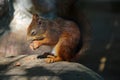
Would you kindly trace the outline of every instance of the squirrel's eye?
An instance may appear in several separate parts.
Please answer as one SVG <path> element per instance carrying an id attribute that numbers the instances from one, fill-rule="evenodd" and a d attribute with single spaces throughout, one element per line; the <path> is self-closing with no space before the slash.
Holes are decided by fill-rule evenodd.
<path id="1" fill-rule="evenodd" d="M 32 37 L 33 36 L 37 34 L 35 33 L 37 33 L 35 29 L 34 28 L 31 32 Z"/>

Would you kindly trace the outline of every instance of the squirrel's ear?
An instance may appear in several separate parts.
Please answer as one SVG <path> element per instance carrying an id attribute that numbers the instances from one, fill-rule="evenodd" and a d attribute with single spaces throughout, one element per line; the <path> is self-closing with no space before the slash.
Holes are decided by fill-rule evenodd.
<path id="1" fill-rule="evenodd" d="M 39 15 L 37 14 L 33 14 L 33 19 L 35 20 L 39 18 Z"/>

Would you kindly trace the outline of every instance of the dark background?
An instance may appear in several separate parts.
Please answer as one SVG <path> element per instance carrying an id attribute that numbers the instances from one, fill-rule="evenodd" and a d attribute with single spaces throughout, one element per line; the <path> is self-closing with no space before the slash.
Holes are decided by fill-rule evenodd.
<path id="1" fill-rule="evenodd" d="M 86 0 L 86 2 L 84 2 L 83 6 L 84 11 L 92 26 L 92 38 L 90 50 L 87 53 L 86 57 L 83 62 L 83 64 L 84 64 L 90 68 L 91 68 L 95 71 L 102 75 L 105 79 L 106 80 L 119 80 L 120 64 L 120 1 L 118 0 L 94 0 L 88 1 Z M 101 63 L 100 61 L 102 57 L 104 57 L 106 58 L 105 67 L 103 71 L 99 71 L 99 64 Z"/>

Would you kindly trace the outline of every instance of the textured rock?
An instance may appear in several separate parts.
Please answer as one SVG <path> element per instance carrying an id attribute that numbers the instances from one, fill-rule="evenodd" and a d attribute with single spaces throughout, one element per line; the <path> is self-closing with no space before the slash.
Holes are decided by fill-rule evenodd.
<path id="1" fill-rule="evenodd" d="M 91 70 L 84 66 L 80 64 L 71 62 L 58 62 L 49 64 L 44 62 L 44 59 L 36 59 L 37 55 L 28 55 L 30 56 L 24 55 L 20 55 L 20 56 L 8 58 L 0 58 L 0 69 L 1 71 L 0 76 L 0 80 L 103 80 L 100 76 Z M 19 65 L 16 65 L 16 63 L 18 64 L 19 62 Z"/>

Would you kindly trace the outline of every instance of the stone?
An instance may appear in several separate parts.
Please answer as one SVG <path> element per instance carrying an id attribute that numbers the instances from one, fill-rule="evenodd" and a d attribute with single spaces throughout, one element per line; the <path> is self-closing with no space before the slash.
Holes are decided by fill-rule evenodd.
<path id="1" fill-rule="evenodd" d="M 102 78 L 96 73 L 90 69 L 86 67 L 81 64 L 73 62 L 68 62 L 64 61 L 52 63 L 49 64 L 49 63 L 44 62 L 44 59 L 40 59 L 36 58 L 38 56 L 36 55 L 18 55 L 20 56 L 5 58 L 0 58 L 0 71 L 1 69 L 0 76 L 0 80 L 103 80 L 103 78 Z M 20 63 L 20 66 L 13 65 L 16 63 Z"/>

